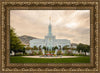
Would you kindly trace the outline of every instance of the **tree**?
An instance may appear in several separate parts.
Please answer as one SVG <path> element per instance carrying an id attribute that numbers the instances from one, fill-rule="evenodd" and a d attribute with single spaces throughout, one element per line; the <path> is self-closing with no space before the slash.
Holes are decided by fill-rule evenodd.
<path id="1" fill-rule="evenodd" d="M 80 52 L 80 49 L 83 53 L 84 51 L 86 56 L 86 52 L 89 52 L 90 50 L 90 46 L 85 44 L 80 43 L 77 47 L 78 52 Z"/>
<path id="2" fill-rule="evenodd" d="M 81 44 L 77 45 L 77 51 L 80 52 L 80 50 L 84 49 L 83 48 L 83 44 L 79 43 Z"/>
<path id="3" fill-rule="evenodd" d="M 89 52 L 90 50 L 90 46 L 88 45 L 84 45 L 84 49 L 81 51 L 85 52 L 85 54 L 86 56 L 86 52 Z"/>
<path id="4" fill-rule="evenodd" d="M 10 31 L 10 51 L 14 51 L 15 52 L 15 56 L 17 52 L 22 52 L 24 47 L 25 46 L 21 43 L 20 39 L 16 36 L 16 33 L 15 33 L 13 28 L 11 28 Z"/>
<path id="5" fill-rule="evenodd" d="M 88 48 L 87 52 L 90 52 L 90 47 L 91 46 L 87 45 L 87 50 Z"/>
<path id="6" fill-rule="evenodd" d="M 41 44 L 39 47 L 39 50 L 41 50 Z"/>
<path id="7" fill-rule="evenodd" d="M 46 46 L 43 46 L 43 49 L 46 50 Z"/>
<path id="8" fill-rule="evenodd" d="M 58 47 L 56 45 L 53 49 L 56 50 L 54 49 L 58 49 Z"/>
<path id="9" fill-rule="evenodd" d="M 33 49 L 36 50 L 38 49 L 37 46 L 34 46 Z"/>
<path id="10" fill-rule="evenodd" d="M 25 46 L 23 49 L 23 56 L 25 53 Z"/>
<path id="11" fill-rule="evenodd" d="M 61 45 L 59 45 L 60 49 L 61 51 Z"/>
<path id="12" fill-rule="evenodd" d="M 32 48 L 28 46 L 24 49 L 28 50 L 32 49 Z"/>
<path id="13" fill-rule="evenodd" d="M 68 50 L 69 49 L 67 45 L 63 47 L 63 50 Z"/>

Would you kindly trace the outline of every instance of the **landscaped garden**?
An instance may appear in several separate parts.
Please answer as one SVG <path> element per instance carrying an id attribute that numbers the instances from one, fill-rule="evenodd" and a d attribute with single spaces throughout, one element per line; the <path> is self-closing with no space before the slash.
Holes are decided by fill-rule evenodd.
<path id="1" fill-rule="evenodd" d="M 62 48 L 59 44 L 59 47 L 56 46 L 52 47 L 52 50 L 45 46 L 41 47 L 41 44 L 38 48 L 37 46 L 31 47 L 23 45 L 19 39 L 14 32 L 13 30 L 14 29 L 10 30 L 10 42 L 11 40 L 10 47 L 10 62 L 13 63 L 90 63 L 90 54 L 86 55 L 88 54 L 85 54 L 90 52 L 90 46 L 85 44 L 79 43 L 81 44 L 78 44 L 77 48 L 68 48 L 68 47 L 67 45 L 63 47 Z M 34 57 L 34 58 L 28 56 L 38 56 L 38 58 Z M 76 57 L 72 57 L 73 56 L 77 56 Z M 65 56 L 68 58 L 63 57 Z M 67 57 L 70 56 L 71 56 L 71 57 Z M 43 57 L 45 58 L 40 58 Z M 59 57 L 61 58 L 56 58 Z M 25 57 L 26 56 L 28 57 Z M 53 58 L 50 58 L 51 57 Z"/>

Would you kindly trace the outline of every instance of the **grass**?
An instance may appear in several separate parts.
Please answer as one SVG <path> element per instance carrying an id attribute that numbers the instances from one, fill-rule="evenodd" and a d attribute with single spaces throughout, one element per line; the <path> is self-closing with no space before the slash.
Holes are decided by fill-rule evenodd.
<path id="1" fill-rule="evenodd" d="M 85 56 L 74 58 L 51 58 L 53 59 L 49 58 L 50 59 L 44 58 L 26 58 L 19 56 L 11 56 L 10 59 L 10 63 L 90 63 L 90 57 L 89 56 Z"/>

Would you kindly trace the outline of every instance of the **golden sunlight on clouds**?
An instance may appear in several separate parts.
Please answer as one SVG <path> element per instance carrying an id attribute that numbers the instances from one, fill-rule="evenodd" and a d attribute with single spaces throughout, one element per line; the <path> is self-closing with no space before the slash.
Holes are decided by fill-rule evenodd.
<path id="1" fill-rule="evenodd" d="M 10 15 L 10 23 L 11 27 L 13 27 L 18 36 L 26 35 L 31 36 L 38 38 L 42 38 L 42 39 L 47 35 L 48 31 L 48 26 L 50 22 L 49 19 L 49 17 L 51 17 L 52 31 L 53 35 L 55 35 L 57 39 L 67 39 L 71 40 L 72 43 L 81 43 L 90 44 L 90 11 L 88 10 L 11 10 Z"/>

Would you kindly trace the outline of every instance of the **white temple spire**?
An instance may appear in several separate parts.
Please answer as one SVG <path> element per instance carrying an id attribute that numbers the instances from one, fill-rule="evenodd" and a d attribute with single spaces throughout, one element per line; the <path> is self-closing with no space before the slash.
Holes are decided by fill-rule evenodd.
<path id="1" fill-rule="evenodd" d="M 52 35 L 52 30 L 51 21 L 51 17 L 49 17 L 49 23 L 48 32 L 49 30 L 48 35 L 52 36 L 50 35 Z"/>

